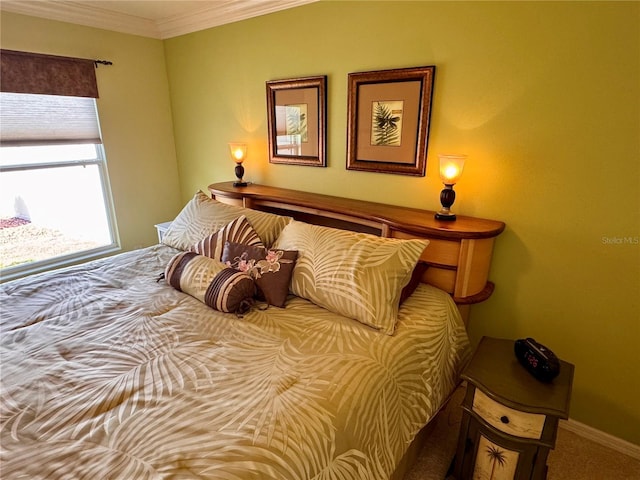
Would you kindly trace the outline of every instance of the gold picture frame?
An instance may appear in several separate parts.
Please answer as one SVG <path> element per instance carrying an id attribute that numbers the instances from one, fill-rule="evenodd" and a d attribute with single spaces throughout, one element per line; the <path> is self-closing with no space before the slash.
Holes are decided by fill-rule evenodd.
<path id="1" fill-rule="evenodd" d="M 316 76 L 284 80 L 266 81 L 267 99 L 269 159 L 270 163 L 326 167 L 326 92 L 327 76 Z"/>
<path id="2" fill-rule="evenodd" d="M 348 99 L 347 170 L 353 170 L 420 176 L 425 176 L 429 129 L 435 70 L 435 65 L 409 68 L 353 73 L 348 74 Z"/>

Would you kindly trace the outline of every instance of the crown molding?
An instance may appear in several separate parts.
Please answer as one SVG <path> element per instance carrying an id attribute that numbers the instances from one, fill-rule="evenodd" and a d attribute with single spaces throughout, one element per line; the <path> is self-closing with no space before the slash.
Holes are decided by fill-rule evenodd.
<path id="1" fill-rule="evenodd" d="M 319 0 L 268 0 L 264 1 L 248 0 L 217 0 L 213 2 L 203 2 L 203 7 L 178 15 L 163 18 L 157 21 L 101 8 L 92 5 L 88 2 L 27 0 L 1 0 L 0 10 L 16 13 L 87 26 L 158 39 L 166 39 L 225 24 L 247 19 L 315 2 Z"/>
<path id="2" fill-rule="evenodd" d="M 25 0 L 1 0 L 0 8 L 5 11 L 76 24 L 153 38 L 161 38 L 159 29 L 153 20 L 120 13 L 95 7 L 90 5 L 71 1 L 50 2 Z"/>
<path id="3" fill-rule="evenodd" d="M 163 39 L 169 38 L 209 28 L 264 15 L 314 2 L 319 0 L 286 0 L 270 1 L 242 0 L 221 0 L 202 9 L 181 15 L 166 18 L 158 21 L 157 26 Z"/>

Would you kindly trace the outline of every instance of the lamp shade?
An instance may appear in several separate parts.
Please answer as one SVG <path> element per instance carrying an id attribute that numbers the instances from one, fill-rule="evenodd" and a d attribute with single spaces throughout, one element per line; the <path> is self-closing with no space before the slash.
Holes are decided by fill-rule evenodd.
<path id="1" fill-rule="evenodd" d="M 463 171 L 465 161 L 467 157 L 466 155 L 448 154 L 439 154 L 439 165 L 440 177 L 445 185 L 455 185 L 461 176 Z"/>
<path id="2" fill-rule="evenodd" d="M 247 152 L 247 145 L 243 143 L 229 143 L 230 154 L 233 161 L 240 164 L 245 160 Z"/>

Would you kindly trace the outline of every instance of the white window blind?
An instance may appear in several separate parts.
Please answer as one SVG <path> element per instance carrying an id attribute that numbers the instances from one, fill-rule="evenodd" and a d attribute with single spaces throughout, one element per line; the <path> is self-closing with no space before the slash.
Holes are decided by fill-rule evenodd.
<path id="1" fill-rule="evenodd" d="M 45 145 L 90 143 L 95 144 L 101 143 L 99 127 L 94 98 L 51 95 L 28 94 L 1 92 L 0 97 L 0 145 L 5 146 Z"/>

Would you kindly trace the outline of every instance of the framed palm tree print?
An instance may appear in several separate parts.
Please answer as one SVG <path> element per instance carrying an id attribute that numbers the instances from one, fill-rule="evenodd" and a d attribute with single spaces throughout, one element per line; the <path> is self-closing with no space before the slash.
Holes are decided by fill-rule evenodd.
<path id="1" fill-rule="evenodd" d="M 427 150 L 435 66 L 425 66 L 409 68 L 353 73 L 349 74 L 347 157 L 347 169 L 354 170 L 421 176 L 425 175 Z"/>
<path id="2" fill-rule="evenodd" d="M 268 126 L 269 159 L 271 163 L 277 163 L 326 167 L 325 145 L 326 141 L 326 76 L 318 76 L 284 80 L 275 80 L 266 82 L 267 92 Z"/>

